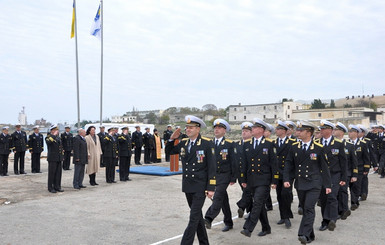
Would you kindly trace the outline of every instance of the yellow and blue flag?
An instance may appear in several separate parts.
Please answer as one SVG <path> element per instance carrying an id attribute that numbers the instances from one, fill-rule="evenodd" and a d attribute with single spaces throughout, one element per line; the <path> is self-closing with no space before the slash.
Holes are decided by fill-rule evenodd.
<path id="1" fill-rule="evenodd" d="M 71 33 L 71 37 L 72 39 L 75 35 L 75 0 L 73 2 L 73 13 L 72 20 Z"/>
<path id="2" fill-rule="evenodd" d="M 100 10 L 100 4 L 99 7 L 95 17 L 94 20 L 91 30 L 90 34 L 100 39 L 101 39 L 101 27 Z"/>

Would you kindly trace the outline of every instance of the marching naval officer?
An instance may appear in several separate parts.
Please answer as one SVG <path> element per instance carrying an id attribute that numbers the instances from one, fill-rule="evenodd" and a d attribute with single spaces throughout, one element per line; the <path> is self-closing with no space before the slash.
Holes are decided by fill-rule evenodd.
<path id="1" fill-rule="evenodd" d="M 200 136 L 200 129 L 207 126 L 202 120 L 192 115 L 185 116 L 186 126 L 186 134 L 189 138 L 184 138 L 178 145 L 174 146 L 174 140 L 178 138 L 180 134 L 180 128 L 174 132 L 166 146 L 166 151 L 171 155 L 176 154 L 180 154 L 183 172 L 182 186 L 182 190 L 185 194 L 190 210 L 190 216 L 188 225 L 184 232 L 182 239 L 181 244 L 186 245 L 193 244 L 195 235 L 196 233 L 200 244 L 209 244 L 208 238 L 202 213 L 202 209 L 206 196 L 211 199 L 214 194 L 216 183 L 216 176 L 215 178 L 216 168 L 214 144 L 211 139 Z"/>

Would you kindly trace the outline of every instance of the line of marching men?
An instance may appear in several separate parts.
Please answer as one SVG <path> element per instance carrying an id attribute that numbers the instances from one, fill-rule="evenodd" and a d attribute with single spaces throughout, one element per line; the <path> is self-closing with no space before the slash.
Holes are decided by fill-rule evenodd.
<path id="1" fill-rule="evenodd" d="M 223 233 L 233 228 L 233 223 L 227 190 L 229 186 L 235 184 L 237 178 L 242 190 L 242 197 L 237 204 L 239 217 L 243 217 L 245 211 L 250 213 L 245 221 L 241 233 L 249 238 L 260 220 L 262 228 L 257 236 L 264 236 L 271 233 L 266 207 L 271 189 L 276 189 L 279 206 L 280 218 L 277 224 L 284 224 L 287 229 L 291 227 L 293 192 L 292 186 L 296 189 L 299 202 L 298 210 L 302 217 L 298 233 L 298 240 L 303 244 L 311 243 L 315 239 L 314 226 L 316 204 L 321 205 L 322 221 L 319 230 L 334 231 L 338 219 L 344 220 L 351 214 L 351 210 L 359 208 L 360 200 L 366 200 L 368 192 L 368 172 L 371 167 L 377 170 L 377 159 L 374 155 L 373 144 L 370 139 L 365 137 L 369 130 L 361 125 L 345 125 L 339 122 L 335 124 L 322 119 L 319 127 L 308 121 L 300 121 L 296 124 L 290 121 L 278 121 L 275 127 L 257 118 L 250 122 L 242 122 L 242 141 L 236 142 L 225 138 L 225 134 L 230 130 L 230 126 L 224 119 L 216 119 L 213 124 L 215 139 L 210 139 L 200 135 L 200 129 L 207 126 L 202 120 L 189 114 L 186 118 L 186 137 L 178 144 L 174 146 L 174 140 L 180 136 L 180 129 L 174 132 L 166 146 L 166 152 L 170 154 L 180 154 L 183 169 L 182 188 L 190 208 L 190 219 L 182 238 L 181 244 L 193 244 L 196 233 L 200 244 L 209 244 L 206 228 L 210 229 L 213 221 L 222 210 L 224 217 Z M 385 143 L 382 125 L 376 127 L 378 137 L 378 152 L 384 153 Z M 212 200 L 212 204 L 203 216 L 202 209 L 206 196 Z M 269 137 L 274 130 L 278 139 L 273 140 Z M 348 187 L 350 191 L 350 209 L 349 204 Z M 349 140 L 343 139 L 347 132 Z"/>

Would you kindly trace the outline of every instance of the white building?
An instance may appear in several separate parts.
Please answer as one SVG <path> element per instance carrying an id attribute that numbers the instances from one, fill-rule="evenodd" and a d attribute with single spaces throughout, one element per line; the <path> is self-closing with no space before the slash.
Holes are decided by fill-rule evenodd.
<path id="1" fill-rule="evenodd" d="M 27 117 L 25 113 L 25 108 L 23 105 L 22 110 L 23 111 L 19 112 L 18 121 L 21 125 L 27 125 Z"/>
<path id="2" fill-rule="evenodd" d="M 234 105 L 229 105 L 229 122 L 235 123 L 236 122 L 250 121 L 254 118 L 259 118 L 263 120 L 270 121 L 272 122 L 276 120 L 291 120 L 292 116 L 293 110 L 301 110 L 303 105 L 301 103 L 293 102 L 284 102 L 280 103 L 263 104 L 249 105 L 240 105 L 242 104 Z"/>

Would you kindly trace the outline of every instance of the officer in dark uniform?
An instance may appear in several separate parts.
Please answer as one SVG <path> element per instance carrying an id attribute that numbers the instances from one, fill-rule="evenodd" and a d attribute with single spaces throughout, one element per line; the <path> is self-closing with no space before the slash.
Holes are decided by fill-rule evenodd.
<path id="1" fill-rule="evenodd" d="M 287 137 L 292 139 L 296 139 L 296 136 L 293 134 L 296 132 L 296 128 L 297 128 L 295 123 L 292 121 L 289 120 L 284 122 L 286 124 L 289 129 L 287 131 Z"/>
<path id="2" fill-rule="evenodd" d="M 119 129 L 118 127 L 114 127 L 114 132 L 113 136 L 118 143 L 117 142 L 117 147 L 118 155 L 119 157 L 119 139 L 118 139 L 120 135 L 119 132 L 118 134 Z M 115 166 L 119 166 L 119 158 L 120 157 L 114 159 Z"/>
<path id="3" fill-rule="evenodd" d="M 264 236 L 271 233 L 271 228 L 269 224 L 265 204 L 270 192 L 270 186 L 275 189 L 278 178 L 277 173 L 277 160 L 273 141 L 264 137 L 264 132 L 268 125 L 263 121 L 254 117 L 252 131 L 253 137 L 251 140 L 245 141 L 243 147 L 244 147 L 242 161 L 243 161 L 241 171 L 241 181 L 243 188 L 249 186 L 253 194 L 253 204 L 251 212 L 246 221 L 240 234 L 250 237 L 259 219 L 262 225 L 262 230 L 257 236 Z"/>
<path id="4" fill-rule="evenodd" d="M 65 133 L 64 131 L 61 135 L 61 139 L 64 151 L 63 170 L 70 170 L 70 161 L 71 155 L 73 148 L 73 136 L 71 132 L 70 133 L 70 128 L 69 126 L 65 126 Z"/>
<path id="5" fill-rule="evenodd" d="M 135 156 L 135 164 L 137 165 L 141 165 L 140 161 L 141 155 L 141 151 L 143 144 L 143 136 L 140 130 L 140 126 L 135 126 L 136 130 L 132 135 L 132 145 L 135 151 L 134 150 Z"/>
<path id="6" fill-rule="evenodd" d="M 115 178 L 115 160 L 118 159 L 119 155 L 118 148 L 118 140 L 114 136 L 115 129 L 112 127 L 108 129 L 108 135 L 105 136 L 103 140 L 104 147 L 103 160 L 106 166 L 106 182 L 109 183 L 116 183 Z"/>
<path id="7" fill-rule="evenodd" d="M 143 138 L 144 154 L 144 163 L 146 164 L 150 164 L 151 158 L 151 151 L 153 146 L 152 141 L 151 133 L 150 132 L 150 128 L 148 127 L 145 128 L 146 132 L 143 134 Z"/>
<path id="8" fill-rule="evenodd" d="M 48 151 L 47 159 L 48 163 L 48 191 L 52 193 L 63 192 L 61 188 L 62 164 L 64 152 L 61 141 L 61 137 L 59 137 L 59 130 L 56 124 L 50 127 L 50 132 L 45 139 L 47 145 Z"/>
<path id="9" fill-rule="evenodd" d="M 264 133 L 264 137 L 270 139 L 272 134 L 275 133 L 275 129 L 274 128 L 271 124 L 267 123 L 266 123 L 268 127 L 266 129 Z M 273 205 L 271 196 L 271 192 L 269 192 L 269 195 L 266 201 L 266 205 L 265 203 L 266 209 L 268 211 L 272 211 L 273 209 Z"/>
<path id="10" fill-rule="evenodd" d="M 101 148 L 103 152 L 104 148 L 102 141 L 107 134 L 105 131 L 105 126 L 101 125 L 99 128 L 100 132 L 97 134 L 99 138 L 99 140 L 101 143 Z M 103 161 L 103 157 L 101 154 L 100 166 L 101 168 L 105 167 L 105 165 Z"/>
<path id="11" fill-rule="evenodd" d="M 224 216 L 224 222 L 225 226 L 221 231 L 226 232 L 233 228 L 233 223 L 229 201 L 227 190 L 228 185 L 232 185 L 236 182 L 238 170 L 237 160 L 236 156 L 237 152 L 232 141 L 225 138 L 225 134 L 231 130 L 230 126 L 227 121 L 220 119 L 216 119 L 213 123 L 215 139 L 214 137 L 216 165 L 216 189 L 212 204 L 207 211 L 205 215 L 205 220 L 206 228 L 211 229 L 212 221 L 217 217 L 222 209 Z"/>
<path id="12" fill-rule="evenodd" d="M 74 171 L 73 186 L 74 188 L 80 190 L 81 188 L 85 188 L 87 187 L 83 185 L 84 174 L 85 170 L 85 165 L 88 164 L 88 158 L 87 143 L 85 138 L 86 132 L 83 128 L 78 130 L 78 135 L 73 138 L 73 157 Z"/>
<path id="13" fill-rule="evenodd" d="M 238 165 L 239 169 L 238 170 L 238 182 L 241 187 L 242 192 L 242 196 L 240 200 L 237 202 L 238 210 L 238 217 L 241 218 L 243 217 L 245 211 L 247 212 L 251 212 L 253 200 L 253 196 L 251 190 L 251 189 L 248 185 L 246 188 L 242 187 L 241 182 L 241 178 L 243 178 L 244 177 L 241 170 L 242 168 L 242 164 L 243 148 L 244 142 L 251 139 L 252 137 L 252 128 L 253 124 L 250 122 L 244 122 L 241 124 L 242 134 L 242 140 L 237 143 L 236 146 Z"/>
<path id="14" fill-rule="evenodd" d="M 14 171 L 15 175 L 23 174 L 27 174 L 24 170 L 25 152 L 26 151 L 28 146 L 27 143 L 27 133 L 21 130 L 21 126 L 22 125 L 18 124 L 14 127 L 16 127 L 16 131 L 11 135 L 12 139 L 12 145 L 14 153 Z M 20 162 L 20 169 L 19 167 L 19 161 Z"/>
<path id="15" fill-rule="evenodd" d="M 347 184 L 340 187 L 338 194 L 338 209 L 339 217 L 343 220 L 350 216 L 351 212 L 349 208 L 348 197 L 348 184 L 350 187 L 352 183 L 356 182 L 357 178 L 358 171 L 357 162 L 357 156 L 355 150 L 354 145 L 348 141 L 344 140 L 344 134 L 348 132 L 348 130 L 345 125 L 340 122 L 337 122 L 335 129 L 333 133 L 334 137 L 342 141 L 345 147 L 345 153 L 347 157 L 348 168 L 347 173 Z"/>
<path id="16" fill-rule="evenodd" d="M 285 188 L 289 188 L 291 186 L 290 182 L 294 173 L 296 180 L 295 184 L 298 194 L 299 201 L 304 211 L 298 233 L 298 238 L 301 244 L 309 243 L 315 239 L 314 230 L 313 228 L 315 216 L 315 207 L 316 203 L 319 198 L 322 186 L 325 187 L 325 193 L 328 194 L 331 192 L 331 179 L 325 152 L 322 145 L 312 140 L 312 136 L 316 127 L 316 126 L 309 122 L 305 121 L 300 121 L 298 125 L 299 135 L 301 141 L 296 142 L 291 145 L 285 164 L 283 179 Z"/>
<path id="17" fill-rule="evenodd" d="M 377 157 L 379 164 L 380 169 L 379 172 L 382 175 L 380 176 L 385 176 L 385 139 L 384 126 L 382 125 L 377 125 L 377 144 L 376 142 L 377 150 Z"/>
<path id="18" fill-rule="evenodd" d="M 122 134 L 118 137 L 119 147 L 119 171 L 120 181 L 130 181 L 129 175 L 130 165 L 130 161 L 132 153 L 131 150 L 132 144 L 130 135 L 128 133 L 128 127 L 123 127 L 122 130 Z"/>
<path id="19" fill-rule="evenodd" d="M 32 173 L 41 173 L 40 168 L 40 158 L 41 154 L 44 150 L 44 139 L 43 135 L 39 132 L 39 126 L 34 126 L 33 128 L 34 132 L 30 135 L 29 136 L 28 147 L 29 145 L 29 150 L 31 154 L 31 167 Z"/>
<path id="20" fill-rule="evenodd" d="M 164 144 L 166 145 L 171 136 L 173 132 L 172 130 L 172 126 L 170 125 L 168 125 L 166 130 L 164 132 L 163 136 Z M 170 155 L 166 153 L 165 152 L 165 156 L 166 162 L 170 162 Z"/>
<path id="21" fill-rule="evenodd" d="M 12 145 L 12 139 L 8 132 L 9 127 L 8 126 L 4 126 L 2 129 L 2 133 L 0 135 L 0 176 L 8 176 L 8 161 L 9 155 L 11 151 Z"/>
<path id="22" fill-rule="evenodd" d="M 361 130 L 355 125 L 349 125 L 349 135 L 350 141 L 354 146 L 357 156 L 358 167 L 357 182 L 352 183 L 351 190 L 351 209 L 352 211 L 356 210 L 359 206 L 359 196 L 361 193 L 361 189 L 363 176 L 368 174 L 370 167 L 370 162 L 369 151 L 366 143 L 358 138 L 358 134 Z"/>
<path id="23" fill-rule="evenodd" d="M 329 169 L 331 177 L 332 183 L 332 192 L 328 196 L 324 190 L 325 186 L 321 192 L 320 199 L 321 205 L 321 209 L 323 220 L 319 229 L 321 232 L 327 229 L 330 231 L 334 231 L 338 217 L 338 194 L 340 186 L 346 185 L 347 179 L 347 160 L 345 152 L 345 147 L 342 141 L 336 138 L 332 135 L 335 125 L 327 120 L 321 120 L 321 124 L 320 126 L 322 138 L 320 139 L 320 143 L 324 146 L 323 148 L 327 156 L 327 160 L 329 164 Z"/>
<path id="24" fill-rule="evenodd" d="M 367 138 L 366 136 L 369 132 L 367 128 L 362 125 L 358 124 L 357 126 L 360 128 L 361 132 L 359 132 L 358 137 L 362 141 L 366 142 L 368 150 L 369 150 L 370 164 L 372 168 L 373 166 L 374 171 L 378 171 L 378 164 L 377 160 L 371 139 Z M 364 175 L 362 181 L 361 192 L 360 197 L 361 201 L 365 201 L 367 198 L 369 189 L 368 188 L 369 183 L 368 176 L 369 175 Z"/>
<path id="25" fill-rule="evenodd" d="M 277 186 L 276 190 L 277 194 L 277 198 L 279 206 L 280 215 L 280 219 L 276 224 L 285 224 L 286 228 L 291 228 L 291 223 L 290 218 L 293 218 L 293 214 L 291 210 L 291 205 L 293 198 L 292 187 L 294 179 L 294 174 L 290 180 L 290 188 L 284 188 L 283 183 L 283 176 L 285 164 L 286 159 L 290 148 L 292 144 L 296 142 L 296 140 L 288 137 L 287 132 L 290 128 L 283 122 L 279 120 L 277 121 L 276 132 L 277 138 L 274 142 L 275 144 L 276 152 L 278 163 L 278 173 L 279 177 Z"/>
<path id="26" fill-rule="evenodd" d="M 178 138 L 180 134 L 180 129 L 178 129 L 174 132 L 166 146 L 166 151 L 171 155 L 176 154 L 180 154 L 182 162 L 183 175 L 182 180 L 182 190 L 185 194 L 190 210 L 190 214 L 188 226 L 184 232 L 182 239 L 181 244 L 186 245 L 193 244 L 195 235 L 196 233 L 200 244 L 209 244 L 208 238 L 202 213 L 202 208 L 204 204 L 206 196 L 211 199 L 214 194 L 216 183 L 216 179 L 215 175 L 216 171 L 215 153 L 213 141 L 208 138 L 202 137 L 200 134 L 200 129 L 207 126 L 202 120 L 192 115 L 185 116 L 186 126 L 186 133 L 188 137 L 183 139 L 178 145 L 174 146 L 174 139 Z"/>

